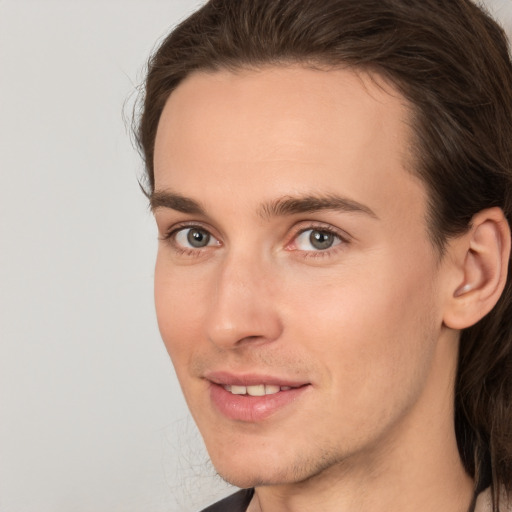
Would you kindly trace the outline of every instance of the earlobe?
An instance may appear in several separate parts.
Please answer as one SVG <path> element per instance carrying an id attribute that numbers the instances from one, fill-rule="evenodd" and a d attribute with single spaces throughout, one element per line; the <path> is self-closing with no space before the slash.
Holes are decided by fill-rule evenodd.
<path id="1" fill-rule="evenodd" d="M 463 235 L 457 245 L 458 254 L 454 260 L 459 262 L 458 281 L 450 297 L 445 311 L 444 322 L 447 327 L 460 330 L 472 326 L 490 312 L 502 294 L 507 278 L 508 263 L 510 256 L 511 237 L 510 228 L 502 210 L 498 208 L 492 208 L 481 211 L 473 217 L 469 232 Z"/>

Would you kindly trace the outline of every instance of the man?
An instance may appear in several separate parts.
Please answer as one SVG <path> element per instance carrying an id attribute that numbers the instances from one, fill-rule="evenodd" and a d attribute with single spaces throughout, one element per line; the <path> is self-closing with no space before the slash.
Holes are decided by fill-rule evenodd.
<path id="1" fill-rule="evenodd" d="M 138 135 L 146 162 L 148 194 L 160 234 L 155 276 L 157 320 L 187 401 L 218 473 L 230 483 L 246 489 L 208 509 L 212 511 L 465 511 L 511 510 L 507 495 L 512 486 L 512 285 L 509 277 L 512 209 L 512 68 L 503 31 L 470 0 L 212 0 L 172 31 L 151 59 Z"/>

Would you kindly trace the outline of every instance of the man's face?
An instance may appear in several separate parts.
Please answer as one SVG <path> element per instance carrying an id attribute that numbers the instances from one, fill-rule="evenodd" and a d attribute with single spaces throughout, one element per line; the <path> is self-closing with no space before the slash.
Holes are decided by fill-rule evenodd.
<path id="1" fill-rule="evenodd" d="M 218 472 L 229 481 L 240 486 L 298 482 L 329 468 L 364 465 L 390 450 L 398 437 L 402 445 L 419 441 L 438 414 L 449 412 L 451 382 L 456 351 L 443 345 L 443 264 L 428 238 L 426 223 L 426 193 L 423 184 L 411 174 L 409 113 L 405 100 L 387 84 L 349 70 L 322 71 L 293 66 L 254 71 L 199 73 L 187 78 L 169 98 L 160 122 L 155 146 L 155 212 L 160 238 L 155 275 L 155 292 L 158 323 L 188 404 Z"/>

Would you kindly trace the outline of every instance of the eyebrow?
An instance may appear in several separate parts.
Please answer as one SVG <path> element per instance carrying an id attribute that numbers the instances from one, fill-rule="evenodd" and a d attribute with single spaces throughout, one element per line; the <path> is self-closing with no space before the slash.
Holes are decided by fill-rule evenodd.
<path id="1" fill-rule="evenodd" d="M 310 213 L 323 210 L 331 210 L 335 211 L 363 213 L 373 218 L 378 219 L 374 211 L 367 206 L 354 200 L 333 194 L 326 195 L 287 196 L 271 201 L 265 203 L 261 205 L 258 212 L 261 217 L 266 219 L 303 213 Z M 150 207 L 153 212 L 160 208 L 169 208 L 183 213 L 207 216 L 206 209 L 198 202 L 192 199 L 170 191 L 160 190 L 162 191 L 154 191 L 150 196 Z"/>
<path id="2" fill-rule="evenodd" d="M 378 217 L 374 211 L 367 206 L 354 200 L 333 194 L 316 196 L 312 195 L 293 197 L 295 196 L 288 196 L 263 204 L 260 209 L 260 213 L 262 217 L 266 218 L 304 213 L 309 213 L 324 210 L 329 210 L 345 212 L 356 212 L 366 214 L 378 220 Z"/>
<path id="3" fill-rule="evenodd" d="M 163 191 L 154 191 L 151 193 L 149 198 L 150 202 L 150 207 L 153 212 L 160 208 L 169 208 L 184 213 L 189 214 L 206 215 L 205 209 L 196 201 L 176 193 L 161 190 Z"/>

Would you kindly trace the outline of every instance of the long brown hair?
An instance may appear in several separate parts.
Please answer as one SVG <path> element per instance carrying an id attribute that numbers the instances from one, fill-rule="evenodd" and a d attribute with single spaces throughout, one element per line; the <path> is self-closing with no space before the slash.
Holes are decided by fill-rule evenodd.
<path id="1" fill-rule="evenodd" d="M 433 243 L 442 254 L 446 240 L 467 230 L 475 213 L 491 206 L 501 207 L 512 225 L 512 67 L 505 33 L 488 15 L 469 0 L 211 0 L 173 30 L 150 59 L 136 136 L 146 165 L 148 193 L 154 190 L 153 150 L 157 126 L 166 100 L 183 79 L 196 70 L 235 69 L 292 63 L 313 64 L 327 66 L 349 66 L 379 74 L 392 82 L 414 107 L 414 140 L 415 170 L 429 190 L 428 222 Z M 455 425 L 461 458 L 467 471 L 482 486 L 493 484 L 494 508 L 498 510 L 498 488 L 512 490 L 512 282 L 510 271 L 505 291 L 494 310 L 476 325 L 462 332 L 455 395 Z"/>

